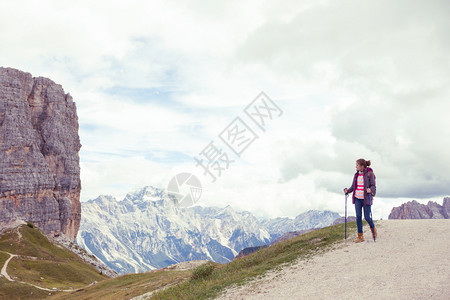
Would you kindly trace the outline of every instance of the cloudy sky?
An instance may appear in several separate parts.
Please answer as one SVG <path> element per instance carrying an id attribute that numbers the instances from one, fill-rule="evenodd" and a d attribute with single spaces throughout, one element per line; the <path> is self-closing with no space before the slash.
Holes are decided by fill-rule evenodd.
<path id="1" fill-rule="evenodd" d="M 450 196 L 450 123 L 448 116 L 450 109 L 450 1 L 316 1 L 163 1 L 0 1 L 0 66 L 15 68 L 52 79 L 72 95 L 77 105 L 82 147 L 80 155 L 83 202 L 106 193 L 122 200 L 127 192 L 149 185 L 165 189 L 173 175 L 184 172 L 192 173 L 200 179 L 203 189 L 198 205 L 231 206 L 239 210 L 248 210 L 259 216 L 293 216 L 310 209 L 329 209 L 344 214 L 343 188 L 350 186 L 357 158 L 370 159 L 377 178 L 377 195 L 373 209 L 374 218 L 387 218 L 392 207 L 413 199 L 423 203 L 432 200 L 442 203 L 443 196 Z M 237 116 L 259 137 L 237 157 L 219 136 Z M 195 161 L 211 142 L 232 161 L 214 182 Z M 274 113 L 263 131 L 243 111 L 263 90 L 283 113 Z"/>

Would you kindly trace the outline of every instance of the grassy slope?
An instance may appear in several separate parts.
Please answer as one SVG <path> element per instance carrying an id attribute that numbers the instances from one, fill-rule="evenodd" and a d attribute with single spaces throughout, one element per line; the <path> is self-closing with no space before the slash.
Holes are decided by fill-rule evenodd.
<path id="1" fill-rule="evenodd" d="M 159 292 L 153 295 L 152 299 L 205 299 L 212 298 L 220 294 L 225 288 L 235 284 L 240 285 L 250 280 L 264 275 L 265 271 L 282 268 L 284 265 L 293 263 L 298 259 L 306 259 L 319 252 L 329 250 L 334 243 L 344 240 L 344 224 L 324 228 L 287 240 L 244 257 L 240 258 L 229 263 L 215 268 L 211 274 L 203 276 L 198 279 L 191 279 L 183 283 Z M 348 223 L 348 232 L 356 232 L 356 222 Z"/>
<path id="2" fill-rule="evenodd" d="M 164 271 L 161 270 L 144 273 L 124 275 L 116 278 L 108 279 L 92 286 L 75 292 L 55 295 L 52 299 L 127 299 L 153 291 L 169 285 L 180 283 L 191 277 L 192 271 Z"/>
<path id="3" fill-rule="evenodd" d="M 54 245 L 36 228 L 32 228 L 23 224 L 19 229 L 22 236 L 20 240 L 16 229 L 10 230 L 3 234 L 0 238 L 0 251 L 8 252 L 14 254 L 21 255 L 26 257 L 13 258 L 9 263 L 7 271 L 9 275 L 17 280 L 28 282 L 43 287 L 52 289 L 53 287 L 64 289 L 84 287 L 94 281 L 100 281 L 106 277 L 98 273 L 96 269 L 86 264 L 74 253 L 61 246 Z M 49 292 L 43 292 L 31 286 L 14 282 L 10 282 L 3 278 L 0 281 L 0 298 L 27 298 L 40 297 L 44 294 L 48 296 Z M 4 258 L 0 255 L 0 261 Z M 37 258 L 32 260 L 31 256 Z"/>
<path id="4" fill-rule="evenodd" d="M 0 252 L 0 269 L 1 269 L 7 259 L 10 257 L 9 254 L 2 252 Z"/>
<path id="5" fill-rule="evenodd" d="M 10 300 L 15 299 L 42 299 L 49 296 L 49 294 L 53 294 L 51 292 L 43 291 L 30 286 L 15 282 L 9 282 L 4 278 L 0 278 L 0 299 L 6 299 Z"/>

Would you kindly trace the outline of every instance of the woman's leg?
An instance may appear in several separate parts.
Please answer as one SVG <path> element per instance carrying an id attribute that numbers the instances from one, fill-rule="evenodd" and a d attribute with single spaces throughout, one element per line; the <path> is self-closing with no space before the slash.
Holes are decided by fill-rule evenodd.
<path id="1" fill-rule="evenodd" d="M 370 215 L 370 211 L 371 207 L 368 205 L 364 205 L 364 217 L 368 224 L 369 224 L 370 228 L 373 228 L 374 226 L 373 220 L 372 219 Z"/>
<path id="2" fill-rule="evenodd" d="M 355 198 L 355 207 L 356 217 L 357 227 L 358 233 L 363 233 L 362 222 L 362 214 L 363 200 L 361 200 L 357 198 Z"/>

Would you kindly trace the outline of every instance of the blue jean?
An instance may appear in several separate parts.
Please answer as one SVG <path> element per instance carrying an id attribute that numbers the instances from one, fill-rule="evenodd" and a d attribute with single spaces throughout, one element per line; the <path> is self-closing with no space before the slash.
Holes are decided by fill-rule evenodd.
<path id="1" fill-rule="evenodd" d="M 364 208 L 364 217 L 365 219 L 368 223 L 370 227 L 371 228 L 375 227 L 372 219 L 370 215 L 371 210 L 370 212 L 371 207 L 368 205 L 364 205 L 364 199 L 361 199 L 355 198 L 355 204 L 356 218 L 358 233 L 363 233 L 362 224 L 362 208 Z"/>

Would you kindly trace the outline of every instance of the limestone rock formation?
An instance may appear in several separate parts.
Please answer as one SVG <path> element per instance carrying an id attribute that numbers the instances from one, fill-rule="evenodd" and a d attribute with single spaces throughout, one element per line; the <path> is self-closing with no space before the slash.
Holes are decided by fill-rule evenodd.
<path id="1" fill-rule="evenodd" d="M 393 208 L 388 218 L 391 219 L 450 219 L 450 198 L 446 197 L 443 201 L 443 205 L 442 206 L 435 202 L 429 201 L 427 205 L 421 204 L 414 200 L 403 204 L 401 206 Z"/>
<path id="2" fill-rule="evenodd" d="M 33 78 L 31 74 L 9 68 L 0 68 L 0 226 L 9 222 L 20 219 L 31 222 L 41 228 L 44 232 L 56 235 L 63 233 L 71 240 L 75 240 L 78 230 L 81 216 L 80 195 L 81 186 L 80 182 L 79 151 L 81 146 L 78 134 L 78 118 L 76 112 L 76 105 L 69 94 L 65 94 L 63 88 L 49 79 L 40 77 Z"/>

